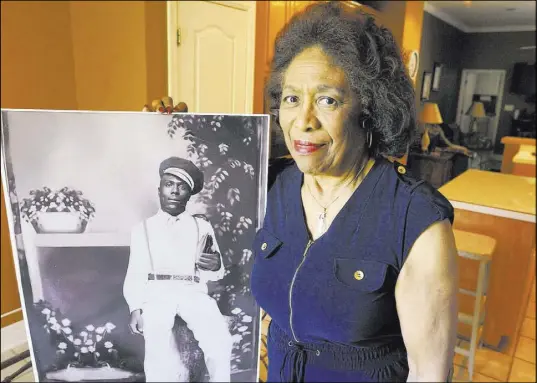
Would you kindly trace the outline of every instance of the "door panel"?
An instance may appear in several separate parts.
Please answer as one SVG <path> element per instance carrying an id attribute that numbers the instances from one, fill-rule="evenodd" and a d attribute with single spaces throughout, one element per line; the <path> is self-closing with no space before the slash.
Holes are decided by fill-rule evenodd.
<path id="1" fill-rule="evenodd" d="M 245 44 L 237 36 L 229 35 L 219 28 L 209 26 L 198 31 L 193 31 L 195 63 L 193 85 L 194 94 L 189 96 L 194 96 L 194 107 L 201 112 L 226 111 L 237 111 L 239 107 L 236 103 L 238 98 L 243 102 L 244 92 L 238 91 L 237 87 L 244 88 L 245 80 L 243 76 L 237 77 L 237 71 L 244 72 L 244 57 L 238 49 Z M 213 97 L 213 89 L 219 90 L 217 97 Z M 209 66 L 218 63 L 218 70 Z M 236 59 L 242 63 L 235 64 Z"/>
<path id="2" fill-rule="evenodd" d="M 185 102 L 191 112 L 204 113 L 252 113 L 254 55 L 253 50 L 255 39 L 255 2 L 248 1 L 244 2 L 190 1 L 186 2 L 177 2 L 176 17 L 181 36 L 180 44 L 174 47 L 177 60 L 173 69 L 176 75 L 175 84 L 172 84 L 172 95 L 176 100 Z"/>

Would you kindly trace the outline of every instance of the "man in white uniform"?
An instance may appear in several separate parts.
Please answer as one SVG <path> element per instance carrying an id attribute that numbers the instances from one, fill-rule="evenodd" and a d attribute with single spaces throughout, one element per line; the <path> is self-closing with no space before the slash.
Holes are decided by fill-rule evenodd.
<path id="1" fill-rule="evenodd" d="M 169 382 L 188 381 L 187 374 L 178 354 L 172 329 L 176 315 L 180 316 L 192 331 L 203 352 L 211 382 L 229 382 L 232 342 L 227 323 L 220 311 L 215 300 L 208 295 L 207 281 L 215 281 L 223 278 L 225 269 L 213 229 L 210 223 L 203 218 L 188 214 L 185 210 L 188 200 L 203 189 L 203 174 L 191 161 L 172 156 L 161 163 L 159 171 L 161 179 L 158 191 L 161 208 L 155 215 L 137 225 L 132 231 L 129 263 L 124 284 L 124 295 L 130 310 L 130 329 L 133 333 L 143 335 L 145 340 L 145 351 L 144 368 L 147 382 Z"/>

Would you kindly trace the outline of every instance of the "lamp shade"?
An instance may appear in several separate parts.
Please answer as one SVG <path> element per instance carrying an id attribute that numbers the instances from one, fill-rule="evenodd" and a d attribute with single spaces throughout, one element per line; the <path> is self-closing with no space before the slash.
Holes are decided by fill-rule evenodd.
<path id="1" fill-rule="evenodd" d="M 485 108 L 484 110 L 484 105 L 482 102 L 474 101 L 472 105 L 467 114 L 468 115 L 472 117 L 477 118 L 486 117 Z"/>
<path id="2" fill-rule="evenodd" d="M 419 122 L 427 124 L 439 124 L 444 123 L 438 107 L 437 103 L 425 102 L 419 116 Z"/>

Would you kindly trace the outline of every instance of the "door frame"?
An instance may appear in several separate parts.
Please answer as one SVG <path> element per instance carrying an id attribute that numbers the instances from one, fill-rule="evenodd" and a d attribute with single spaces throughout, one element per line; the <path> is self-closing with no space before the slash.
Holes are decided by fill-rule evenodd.
<path id="1" fill-rule="evenodd" d="M 249 0 L 247 1 L 213 1 L 205 0 L 208 2 L 244 11 L 246 11 L 248 19 L 248 37 L 246 47 L 246 57 L 251 58 L 251 62 L 246 64 L 246 98 L 245 113 L 249 114 L 253 113 L 254 83 L 255 61 L 256 15 L 256 1 Z M 177 65 L 179 61 L 179 52 L 177 48 L 177 31 L 179 26 L 178 17 L 179 1 L 167 1 L 167 38 L 168 60 L 168 95 L 174 99 L 174 102 L 181 102 L 178 86 L 179 76 L 177 70 Z M 189 112 L 198 112 L 193 110 L 189 110 Z"/>
<path id="2" fill-rule="evenodd" d="M 496 74 L 500 74 L 499 89 L 497 97 L 497 102 L 495 112 L 496 116 L 493 123 L 491 127 L 492 135 L 492 142 L 494 146 L 495 144 L 496 136 L 503 104 L 504 89 L 506 77 L 506 70 L 496 69 L 463 69 L 462 71 L 458 99 L 456 119 L 457 123 L 460 128 L 460 118 L 462 106 L 462 101 L 463 101 L 461 96 L 463 93 L 465 85 L 465 80 L 468 73 L 474 73 L 478 75 L 481 73 Z"/>

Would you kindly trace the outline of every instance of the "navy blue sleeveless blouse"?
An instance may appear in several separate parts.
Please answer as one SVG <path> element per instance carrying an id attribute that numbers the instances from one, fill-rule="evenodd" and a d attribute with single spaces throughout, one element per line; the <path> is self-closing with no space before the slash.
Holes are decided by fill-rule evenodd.
<path id="1" fill-rule="evenodd" d="M 434 187 L 410 176 L 403 165 L 379 158 L 359 186 L 333 221 L 327 232 L 315 241 L 310 240 L 305 220 L 300 191 L 304 176 L 294 164 L 286 168 L 277 176 L 268 193 L 267 209 L 263 227 L 257 232 L 253 247 L 255 258 L 251 278 L 251 290 L 258 303 L 272 318 L 269 334 L 269 380 L 338 381 L 384 381 L 405 379 L 408 369 L 394 293 L 398 275 L 413 244 L 420 234 L 434 222 L 448 219 L 453 223 L 453 207 Z"/>

